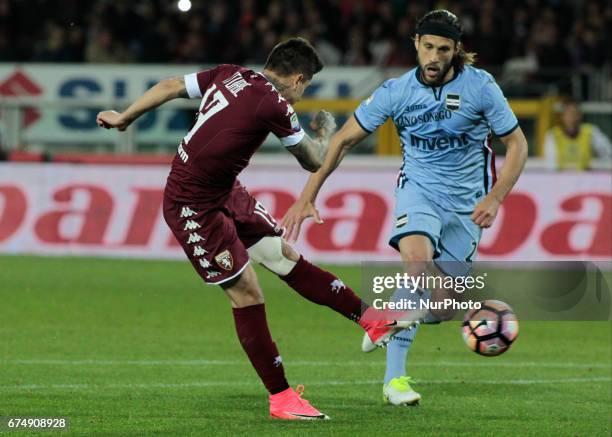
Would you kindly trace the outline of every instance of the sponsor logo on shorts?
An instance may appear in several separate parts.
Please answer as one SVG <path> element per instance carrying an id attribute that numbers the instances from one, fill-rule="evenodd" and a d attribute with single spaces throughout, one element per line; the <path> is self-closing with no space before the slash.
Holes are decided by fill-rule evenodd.
<path id="1" fill-rule="evenodd" d="M 446 100 L 445 104 L 447 109 L 453 111 L 459 110 L 460 108 L 460 95 L 456 94 L 447 94 L 446 96 Z"/>
<path id="2" fill-rule="evenodd" d="M 331 285 L 331 291 L 336 294 L 337 294 L 342 290 L 346 288 L 345 284 L 339 279 L 335 279 L 335 280 L 331 282 L 330 287 Z"/>
<path id="3" fill-rule="evenodd" d="M 216 262 L 219 266 L 220 267 L 225 270 L 232 270 L 233 266 L 233 258 L 230 252 L 227 249 L 222 252 L 216 255 L 214 258 Z"/>
<path id="4" fill-rule="evenodd" d="M 399 228 L 407 224 L 408 222 L 408 220 L 407 213 L 396 218 L 395 227 L 398 228 Z"/>
<path id="5" fill-rule="evenodd" d="M 206 279 L 210 279 L 221 275 L 221 273 L 217 271 L 213 270 L 208 270 L 207 273 Z"/>
<path id="6" fill-rule="evenodd" d="M 180 218 L 187 218 L 192 216 L 196 214 L 197 213 L 188 207 L 182 207 Z"/>
<path id="7" fill-rule="evenodd" d="M 200 228 L 201 226 L 196 222 L 192 220 L 187 220 L 186 224 L 185 222 L 184 230 L 195 230 Z"/>
<path id="8" fill-rule="evenodd" d="M 187 243 L 187 244 L 191 244 L 200 242 L 201 241 L 205 239 L 197 233 L 190 233 Z"/>
<path id="9" fill-rule="evenodd" d="M 204 258 L 200 258 L 199 261 L 200 264 L 202 268 L 208 268 L 212 266 L 212 264 Z"/>
<path id="10" fill-rule="evenodd" d="M 208 253 L 209 252 L 197 244 L 196 246 L 194 246 L 193 256 L 196 257 L 202 256 Z"/>

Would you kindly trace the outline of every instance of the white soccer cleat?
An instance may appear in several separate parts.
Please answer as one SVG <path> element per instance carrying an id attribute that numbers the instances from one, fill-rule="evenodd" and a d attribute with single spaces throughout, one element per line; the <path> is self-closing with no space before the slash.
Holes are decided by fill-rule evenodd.
<path id="1" fill-rule="evenodd" d="M 414 391 L 410 385 L 411 382 L 413 382 L 411 378 L 407 376 L 403 376 L 391 379 L 388 384 L 383 385 L 383 401 L 385 404 L 389 404 L 397 406 L 411 406 L 419 404 L 421 396 L 418 392 Z"/>

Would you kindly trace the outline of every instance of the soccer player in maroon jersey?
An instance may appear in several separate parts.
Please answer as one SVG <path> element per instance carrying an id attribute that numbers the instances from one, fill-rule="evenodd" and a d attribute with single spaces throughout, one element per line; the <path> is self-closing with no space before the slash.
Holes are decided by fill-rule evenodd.
<path id="1" fill-rule="evenodd" d="M 263 294 L 250 260 L 257 262 L 274 272 L 293 289 L 312 302 L 329 307 L 360 325 L 377 345 L 384 344 L 398 329 L 410 323 L 391 320 L 370 308 L 334 275 L 309 263 L 281 238 L 283 230 L 260 203 L 236 179 L 271 131 L 294 156 L 304 169 L 314 173 L 321 166 L 329 140 L 336 127 L 333 116 L 321 110 L 314 119 L 316 138 L 310 138 L 303 130 L 291 105 L 300 99 L 312 78 L 324 66 L 314 48 L 303 38 L 292 38 L 276 46 L 271 52 L 262 73 L 234 65 L 223 65 L 204 71 L 161 81 L 146 92 L 122 113 L 105 110 L 97 115 L 98 126 L 123 131 L 142 114 L 174 98 L 194 98 L 202 99 L 195 124 L 180 142 L 165 188 L 163 210 L 164 218 L 204 283 L 220 285 L 230 299 L 239 341 L 269 393 L 270 417 L 293 420 L 329 418 L 312 406 L 289 386 L 285 377 L 282 360 L 267 326 Z"/>

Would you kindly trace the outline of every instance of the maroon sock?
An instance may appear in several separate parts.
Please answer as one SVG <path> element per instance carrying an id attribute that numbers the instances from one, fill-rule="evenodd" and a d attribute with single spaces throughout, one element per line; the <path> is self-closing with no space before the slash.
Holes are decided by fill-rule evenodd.
<path id="1" fill-rule="evenodd" d="M 270 394 L 275 394 L 290 388 L 285 376 L 281 358 L 275 344 L 272 340 L 267 323 L 264 303 L 240 308 L 233 308 L 233 313 L 238 337 L 241 344 L 248 356 L 253 366 Z"/>
<path id="2" fill-rule="evenodd" d="M 353 291 L 334 275 L 310 263 L 301 256 L 297 263 L 288 275 L 279 277 L 284 281 L 301 295 L 312 302 L 329 307 L 353 321 L 358 322 L 362 312 L 367 306 Z"/>

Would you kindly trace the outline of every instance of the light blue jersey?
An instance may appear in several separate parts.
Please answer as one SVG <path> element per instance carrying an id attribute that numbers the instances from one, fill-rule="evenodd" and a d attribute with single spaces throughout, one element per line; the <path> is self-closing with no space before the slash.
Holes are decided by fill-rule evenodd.
<path id="1" fill-rule="evenodd" d="M 401 140 L 404 161 L 400 175 L 400 186 L 409 183 L 421 188 L 424 195 L 433 202 L 446 210 L 466 213 L 471 213 L 477 203 L 490 189 L 495 180 L 493 156 L 490 145 L 492 133 L 498 136 L 508 135 L 518 127 L 518 123 L 501 90 L 491 75 L 485 71 L 466 65 L 463 71 L 455 74 L 454 79 L 439 87 L 432 87 L 420 81 L 420 72 L 417 67 L 398 78 L 387 80 L 366 100 L 356 110 L 355 117 L 364 130 L 372 132 L 390 117 L 396 126 Z"/>

